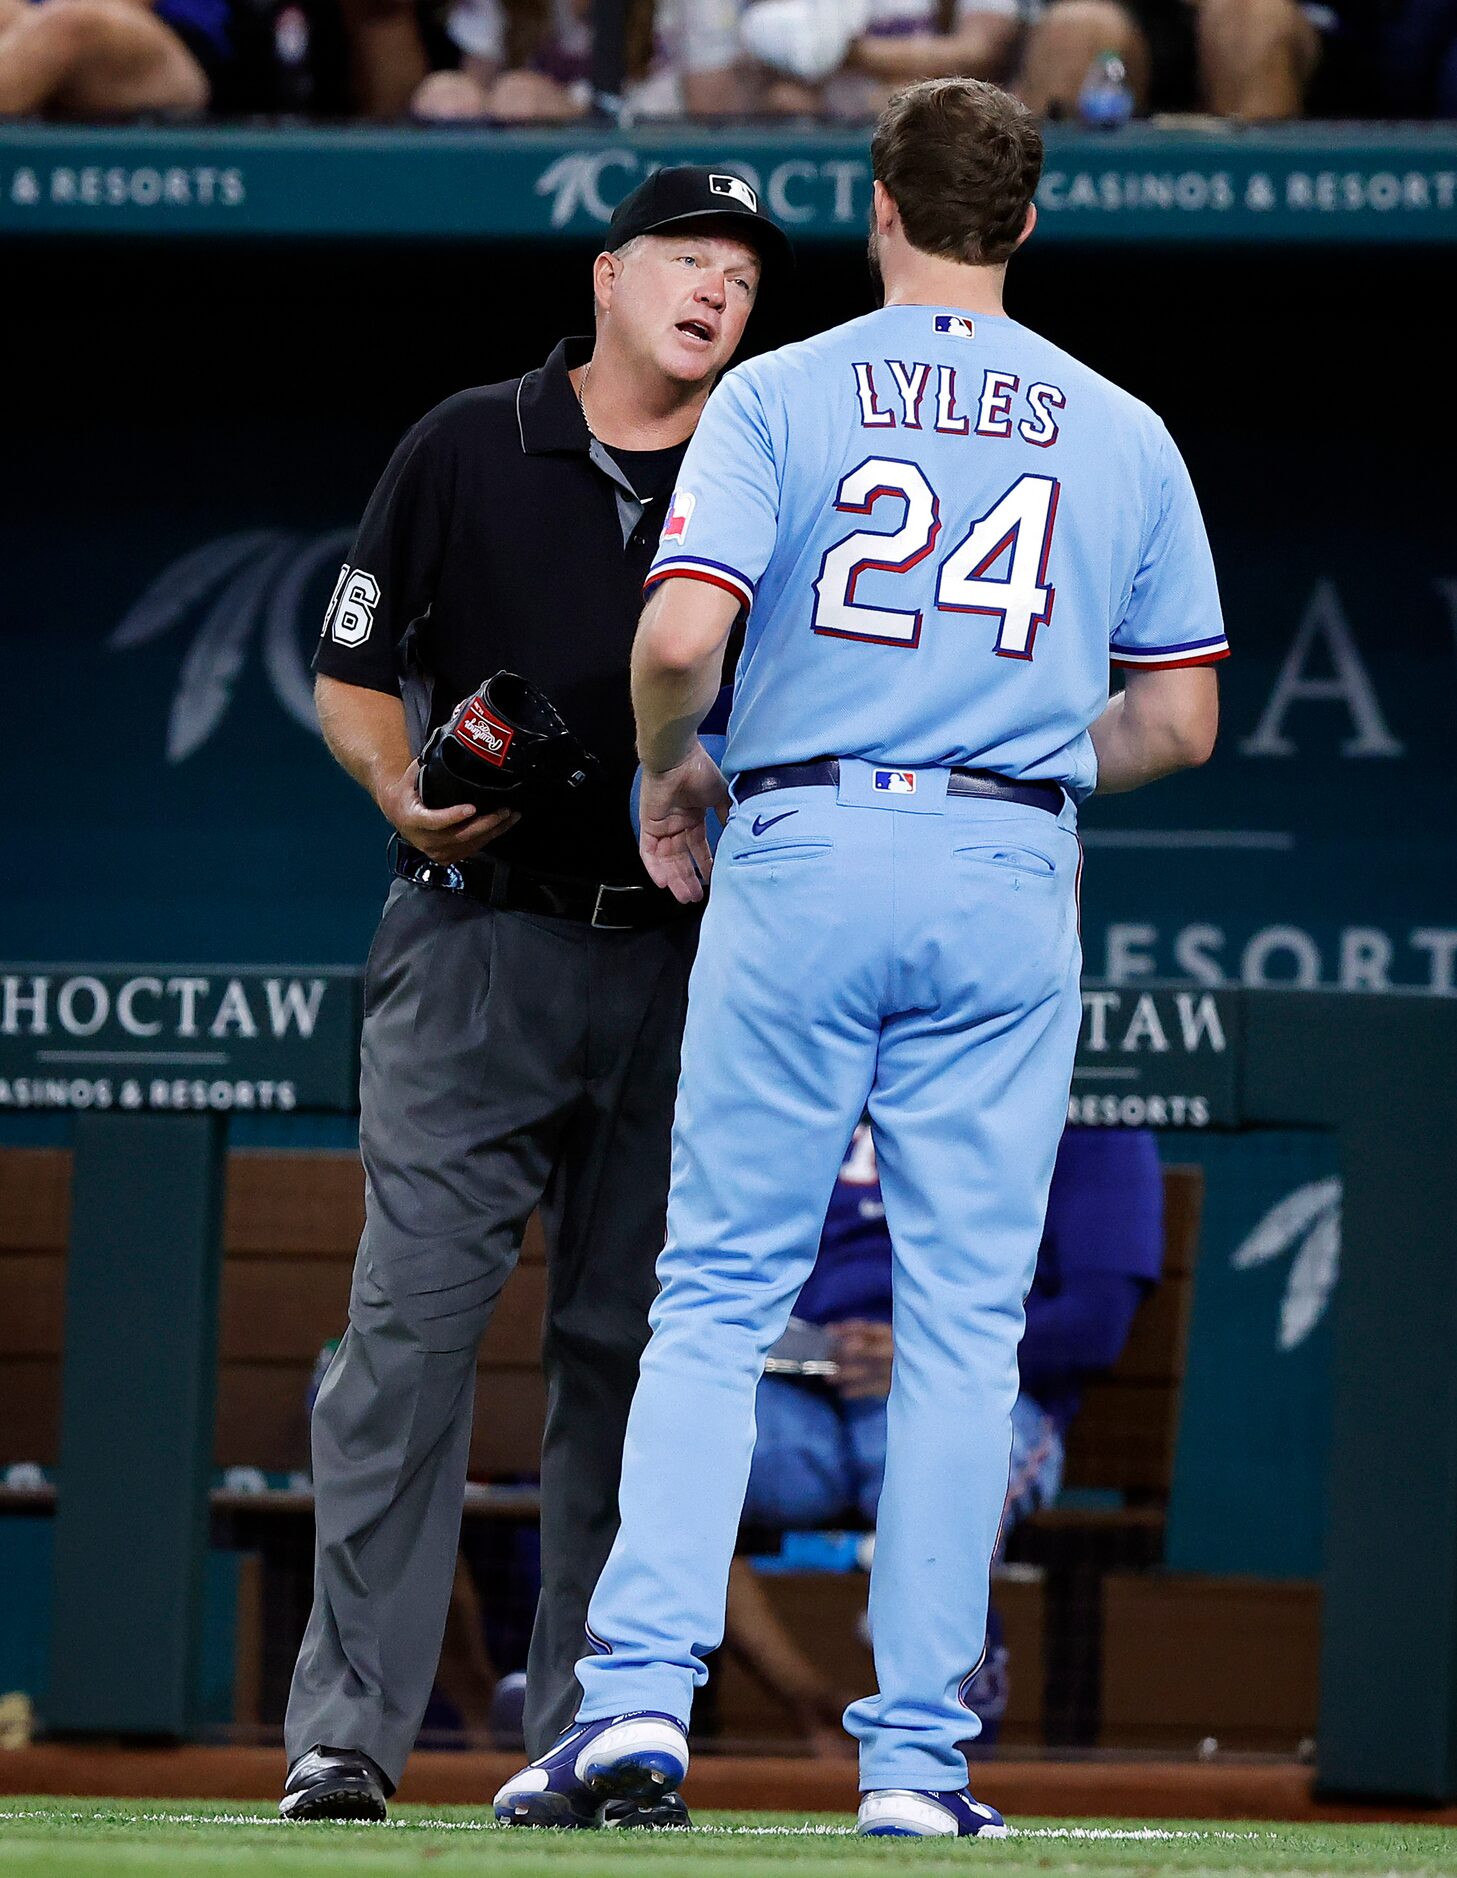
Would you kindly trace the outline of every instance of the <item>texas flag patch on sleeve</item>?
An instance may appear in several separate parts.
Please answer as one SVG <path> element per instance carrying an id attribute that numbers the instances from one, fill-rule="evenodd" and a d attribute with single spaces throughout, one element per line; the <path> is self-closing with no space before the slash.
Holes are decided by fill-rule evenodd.
<path id="1" fill-rule="evenodd" d="M 688 525 L 696 505 L 696 496 L 691 490 L 675 490 L 663 527 L 662 542 L 682 542 L 686 535 Z"/>

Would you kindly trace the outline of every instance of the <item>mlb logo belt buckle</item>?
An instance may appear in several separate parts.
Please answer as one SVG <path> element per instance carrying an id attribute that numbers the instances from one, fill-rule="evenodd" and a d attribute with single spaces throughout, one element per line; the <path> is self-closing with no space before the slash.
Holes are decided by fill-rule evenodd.
<path id="1" fill-rule="evenodd" d="M 841 758 L 838 794 L 840 803 L 852 806 L 873 807 L 909 812 L 940 814 L 944 811 L 950 772 L 947 768 L 917 768 Z"/>

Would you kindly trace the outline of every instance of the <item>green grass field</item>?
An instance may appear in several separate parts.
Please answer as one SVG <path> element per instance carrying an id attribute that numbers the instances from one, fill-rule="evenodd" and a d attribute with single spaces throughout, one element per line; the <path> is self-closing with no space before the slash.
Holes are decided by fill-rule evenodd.
<path id="1" fill-rule="evenodd" d="M 1198 1874 L 1318 1874 L 1457 1873 L 1457 1829 L 1384 1826 L 1296 1826 L 1238 1823 L 1021 1820 L 1015 1837 L 1002 1842 L 864 1841 L 851 1836 L 849 1816 L 705 1815 L 694 1834 L 553 1834 L 499 1830 L 480 1809 L 399 1807 L 388 1827 L 348 1825 L 283 1826 L 270 1807 L 175 1801 L 134 1802 L 0 1798 L 0 1878 L 244 1878 L 432 1878 L 490 1867 L 515 1878 L 622 1878 L 642 1870 L 666 1878 L 723 1872 L 726 1878 L 779 1878 L 790 1863 L 803 1873 L 857 1866 L 941 1874 L 974 1861 L 1004 1873 L 1085 1873 L 1091 1878 L 1194 1878 Z"/>

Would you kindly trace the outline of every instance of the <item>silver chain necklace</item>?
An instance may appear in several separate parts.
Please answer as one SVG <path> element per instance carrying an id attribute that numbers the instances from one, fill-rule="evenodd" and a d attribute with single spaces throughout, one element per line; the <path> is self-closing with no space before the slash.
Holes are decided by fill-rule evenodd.
<path id="1" fill-rule="evenodd" d="M 585 427 L 592 442 L 600 442 L 592 428 L 585 409 L 585 390 L 591 367 L 590 359 L 584 367 L 577 391 L 579 406 Z"/>
<path id="2" fill-rule="evenodd" d="M 585 408 L 585 391 L 591 368 L 590 359 L 584 367 L 577 391 L 578 402 L 584 425 L 592 442 L 606 449 L 592 427 Z M 657 498 L 651 496 L 639 496 L 638 500 L 645 509 Z"/>

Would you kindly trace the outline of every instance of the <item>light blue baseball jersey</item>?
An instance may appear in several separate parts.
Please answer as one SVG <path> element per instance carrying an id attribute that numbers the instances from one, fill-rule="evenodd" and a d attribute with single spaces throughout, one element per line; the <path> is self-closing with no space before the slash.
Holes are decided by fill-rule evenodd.
<path id="1" fill-rule="evenodd" d="M 1061 782 L 1079 799 L 1094 788 L 1097 765 L 1088 729 L 1109 701 L 1109 667 L 1205 664 L 1228 655 L 1209 544 L 1186 467 L 1162 422 L 1143 404 L 1015 320 L 912 304 L 883 309 L 735 368 L 712 394 L 686 456 L 648 585 L 678 574 L 721 584 L 750 609 L 724 760 L 730 773 L 835 755 L 912 766 L 960 765 Z"/>

